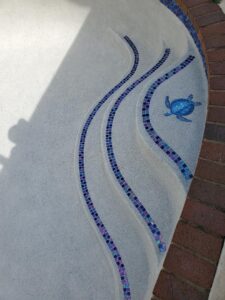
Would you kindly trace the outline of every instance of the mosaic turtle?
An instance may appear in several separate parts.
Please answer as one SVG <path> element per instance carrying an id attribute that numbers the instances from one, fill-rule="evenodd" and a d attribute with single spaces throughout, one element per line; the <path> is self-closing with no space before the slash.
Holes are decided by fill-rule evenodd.
<path id="1" fill-rule="evenodd" d="M 193 94 L 189 95 L 187 99 L 179 98 L 181 99 L 176 99 L 171 102 L 169 100 L 169 96 L 166 96 L 165 101 L 165 103 L 166 107 L 171 111 L 164 114 L 166 116 L 176 115 L 177 119 L 178 119 L 181 121 L 188 122 L 192 122 L 192 121 L 184 117 L 190 114 L 194 111 L 195 106 L 200 106 L 201 104 L 201 102 L 197 102 L 193 101 Z"/>

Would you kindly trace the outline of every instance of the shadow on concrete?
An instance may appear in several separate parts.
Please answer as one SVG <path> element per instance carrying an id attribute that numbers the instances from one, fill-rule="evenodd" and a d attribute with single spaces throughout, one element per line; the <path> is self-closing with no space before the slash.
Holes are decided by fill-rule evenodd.
<path id="1" fill-rule="evenodd" d="M 91 266 L 96 249 L 94 244 L 84 244 L 88 239 L 88 234 L 93 235 L 92 229 L 87 229 L 88 233 L 85 239 L 82 232 L 73 237 L 75 224 L 80 221 L 81 227 L 90 226 L 82 223 L 80 215 L 80 204 L 74 200 L 77 194 L 74 172 L 74 160 L 75 143 L 80 127 L 83 123 L 88 112 L 107 86 L 111 86 L 112 76 L 117 81 L 121 76 L 118 65 L 124 63 L 117 60 L 116 49 L 103 49 L 104 39 L 108 36 L 96 24 L 96 14 L 100 14 L 93 6 L 93 1 L 73 1 L 89 8 L 90 12 L 78 35 L 29 121 L 21 120 L 9 130 L 9 138 L 15 145 L 8 160 L 1 156 L 0 161 L 3 166 L 0 176 L 1 205 L 0 220 L 0 234 L 2 259 L 0 265 L 0 294 L 6 292 L 1 299 L 13 300 L 20 299 L 75 299 L 87 299 L 91 288 L 96 295 L 96 286 L 91 287 L 87 281 L 87 290 L 81 291 L 81 296 L 76 296 L 76 292 L 84 281 L 81 274 Z M 71 271 L 73 252 L 79 252 L 82 258 L 77 262 L 76 269 Z M 65 273 L 69 274 L 73 272 L 80 274 L 78 279 L 63 277 Z M 115 61 L 115 71 L 110 70 L 111 61 Z M 48 286 L 52 286 L 53 294 L 48 294 L 49 288 L 45 286 L 47 281 Z M 106 1 L 102 8 L 104 14 L 104 7 L 113 1 Z M 87 251 L 93 251 L 89 260 Z M 96 78 L 96 74 L 105 74 L 101 77 Z M 86 265 L 81 265 L 84 260 L 88 261 Z M 99 295 L 99 300 L 103 299 L 103 295 Z M 110 64 L 108 57 L 112 57 Z M 125 60 L 124 67 L 128 67 Z M 102 18 L 108 17 L 103 14 Z M 88 97 L 91 93 L 93 98 Z"/>

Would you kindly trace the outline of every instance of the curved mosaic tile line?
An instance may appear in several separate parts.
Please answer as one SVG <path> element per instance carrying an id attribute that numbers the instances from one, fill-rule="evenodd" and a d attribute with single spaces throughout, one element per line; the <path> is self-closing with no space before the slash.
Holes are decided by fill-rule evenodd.
<path id="1" fill-rule="evenodd" d="M 160 85 L 165 81 L 176 74 L 187 66 L 193 61 L 195 57 L 191 55 L 186 59 L 179 65 L 167 73 L 165 74 L 153 83 L 148 90 L 143 102 L 142 109 L 142 117 L 144 126 L 146 130 L 151 138 L 166 154 L 178 167 L 182 174 L 186 180 L 191 179 L 193 176 L 190 170 L 186 164 L 176 152 L 160 137 L 154 129 L 151 123 L 149 114 L 150 104 L 152 97 L 155 91 L 158 87 Z"/>
<path id="2" fill-rule="evenodd" d="M 188 16 L 185 14 L 176 2 L 175 0 L 160 0 L 160 2 L 164 5 L 176 15 L 185 26 L 189 32 L 202 58 L 202 60 L 206 74 L 207 76 L 207 70 L 206 61 L 202 48 L 201 43 L 198 37 L 198 35 Z"/>
<path id="3" fill-rule="evenodd" d="M 96 114 L 103 104 L 121 87 L 134 75 L 138 66 L 139 60 L 139 55 L 138 51 L 136 47 L 129 37 L 125 36 L 124 39 L 128 44 L 132 50 L 134 57 L 134 61 L 133 66 L 129 74 L 123 79 L 104 96 L 98 103 L 94 108 L 88 117 L 83 127 L 80 139 L 79 146 L 79 172 L 81 188 L 83 193 L 84 198 L 91 215 L 94 220 L 101 235 L 105 241 L 112 255 L 117 266 L 121 281 L 123 289 L 124 300 L 130 300 L 131 296 L 128 278 L 125 267 L 122 260 L 120 253 L 102 221 L 97 212 L 92 201 L 88 188 L 85 172 L 84 158 L 84 154 L 85 142 L 88 130 Z"/>
<path id="4" fill-rule="evenodd" d="M 138 79 L 134 82 L 122 93 L 113 106 L 111 110 L 107 121 L 106 134 L 105 139 L 108 157 L 111 167 L 116 178 L 122 188 L 142 217 L 147 225 L 150 229 L 159 248 L 160 252 L 164 252 L 166 249 L 166 245 L 162 240 L 162 236 L 156 224 L 144 206 L 135 194 L 131 188 L 126 181 L 119 168 L 117 163 L 113 149 L 112 138 L 112 128 L 115 115 L 120 105 L 127 95 L 152 74 L 166 61 L 170 53 L 170 49 L 166 49 L 163 56 L 154 67 L 153 67 Z"/>

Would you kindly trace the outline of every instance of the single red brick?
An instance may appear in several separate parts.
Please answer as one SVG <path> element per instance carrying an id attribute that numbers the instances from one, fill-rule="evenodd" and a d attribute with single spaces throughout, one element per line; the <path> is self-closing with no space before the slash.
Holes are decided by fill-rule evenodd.
<path id="1" fill-rule="evenodd" d="M 202 227 L 207 231 L 223 236 L 225 235 L 225 213 L 222 212 L 216 209 L 199 202 L 190 200 L 188 199 L 185 204 L 182 214 L 182 218 L 187 221 L 196 225 L 198 225 Z"/>
<path id="2" fill-rule="evenodd" d="M 201 179 L 194 178 L 191 184 L 191 186 L 189 192 L 189 197 L 209 204 L 220 208 L 225 209 L 225 186 L 220 185 L 200 180 Z"/>
<path id="3" fill-rule="evenodd" d="M 225 21 L 221 22 L 213 24 L 212 24 L 203 28 L 202 28 L 201 32 L 203 36 L 206 36 L 214 34 L 225 34 Z"/>
<path id="4" fill-rule="evenodd" d="M 224 108 L 222 107 L 211 106 L 211 107 L 209 106 L 208 110 L 207 121 L 211 122 L 220 123 L 224 123 L 225 125 L 225 106 Z"/>
<path id="5" fill-rule="evenodd" d="M 154 294 L 158 297 L 163 300 L 182 300 L 186 299 L 197 300 L 207 300 L 208 298 L 208 294 L 203 292 L 201 292 L 196 289 L 192 286 L 178 279 L 172 274 L 168 273 L 164 271 L 161 271 L 159 278 L 157 282 L 154 290 Z"/>
<path id="6" fill-rule="evenodd" d="M 204 39 L 205 48 L 208 50 L 208 49 L 219 48 L 225 47 L 225 34 L 220 34 L 222 35 L 216 34 L 218 35 L 213 35 L 205 36 Z"/>
<path id="7" fill-rule="evenodd" d="M 219 162 L 225 163 L 225 144 L 204 140 L 203 141 L 202 146 L 200 154 L 200 157 L 205 158 L 203 159 L 211 160 Z"/>
<path id="8" fill-rule="evenodd" d="M 171 245 L 171 246 L 166 257 L 164 265 L 165 269 L 183 278 L 188 280 L 197 285 L 203 288 L 209 289 L 211 287 L 215 273 L 216 267 L 212 264 L 207 261 L 195 256 L 188 252 L 175 246 L 176 245 Z"/>
<path id="9" fill-rule="evenodd" d="M 179 222 L 176 228 L 176 230 L 173 238 L 173 242 L 180 245 L 193 251 L 199 255 L 207 258 L 215 262 L 218 262 L 220 255 L 222 247 L 223 242 L 222 238 L 215 237 L 209 234 L 208 234 L 197 228 L 192 227 L 191 225 L 180 222 Z"/>
<path id="10" fill-rule="evenodd" d="M 207 51 L 207 58 L 209 62 L 218 61 L 225 61 L 225 48 L 222 48 L 218 49 L 212 49 Z"/>
<path id="11" fill-rule="evenodd" d="M 209 63 L 209 74 L 212 75 L 224 75 L 225 73 L 225 61 L 222 61 L 218 62 L 213 62 Z"/>
<path id="12" fill-rule="evenodd" d="M 204 3 L 211 3 L 210 0 L 182 0 L 183 3 L 189 8 L 195 6 L 197 6 Z"/>
<path id="13" fill-rule="evenodd" d="M 204 160 L 200 158 L 198 161 L 198 162 L 195 174 L 196 176 L 197 177 L 217 183 L 224 184 L 225 184 L 225 165 L 222 165 L 208 160 Z"/>
<path id="14" fill-rule="evenodd" d="M 213 13 L 211 12 L 216 12 L 221 10 L 221 8 L 217 5 L 213 3 L 204 3 L 195 7 L 190 8 L 189 12 L 193 17 L 197 17 L 209 14 Z"/>
<path id="15" fill-rule="evenodd" d="M 214 76 L 210 78 L 210 89 L 215 90 L 225 90 L 225 76 Z"/>
<path id="16" fill-rule="evenodd" d="M 209 94 L 209 104 L 212 105 L 225 106 L 225 91 L 210 91 Z"/>
<path id="17" fill-rule="evenodd" d="M 204 133 L 204 137 L 207 139 L 216 141 L 221 142 L 225 142 L 225 127 L 224 125 L 220 125 L 216 124 L 206 123 L 205 131 Z"/>
<path id="18" fill-rule="evenodd" d="M 208 25 L 223 21 L 225 20 L 225 16 L 223 12 L 222 11 L 218 11 L 211 14 L 202 16 L 195 18 L 196 22 L 200 28 L 201 27 L 208 26 Z"/>

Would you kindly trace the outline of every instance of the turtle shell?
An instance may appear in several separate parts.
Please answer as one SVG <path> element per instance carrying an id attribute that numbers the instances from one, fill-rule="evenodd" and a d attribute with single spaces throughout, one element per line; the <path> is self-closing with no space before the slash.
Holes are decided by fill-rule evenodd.
<path id="1" fill-rule="evenodd" d="M 171 113 L 177 115 L 183 116 L 191 114 L 193 111 L 195 106 L 193 101 L 186 99 L 177 99 L 173 101 L 172 100 L 171 107 Z"/>

